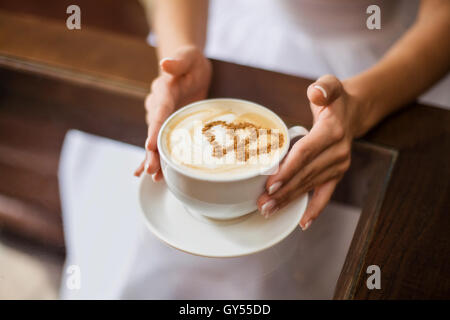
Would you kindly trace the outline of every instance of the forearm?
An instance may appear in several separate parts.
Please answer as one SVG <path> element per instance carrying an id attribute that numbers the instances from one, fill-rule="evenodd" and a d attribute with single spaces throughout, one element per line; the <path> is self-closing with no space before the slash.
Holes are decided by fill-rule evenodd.
<path id="1" fill-rule="evenodd" d="M 428 0 L 422 2 L 416 22 L 404 36 L 389 50 L 380 62 L 370 69 L 354 77 L 344 81 L 344 86 L 350 95 L 354 96 L 360 103 L 357 109 L 355 122 L 359 124 L 355 129 L 355 136 L 361 136 L 386 116 L 412 101 L 448 72 L 450 68 L 450 42 L 449 38 L 450 22 L 450 1 L 444 0 Z"/>
<path id="2" fill-rule="evenodd" d="M 180 46 L 193 45 L 203 50 L 206 39 L 206 28 L 208 12 L 208 0 L 153 0 L 152 7 L 152 27 L 157 37 L 158 51 L 159 58 L 170 57 Z"/>

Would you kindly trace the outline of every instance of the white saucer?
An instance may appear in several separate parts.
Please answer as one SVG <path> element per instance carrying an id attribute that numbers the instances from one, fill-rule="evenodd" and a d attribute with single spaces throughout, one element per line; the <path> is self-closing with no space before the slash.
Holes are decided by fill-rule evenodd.
<path id="1" fill-rule="evenodd" d="M 216 220 L 188 212 L 180 201 L 175 198 L 168 189 L 164 181 L 154 183 L 147 173 L 141 180 L 139 195 L 142 211 L 148 227 L 154 235 L 167 244 L 182 251 L 196 255 L 208 257 L 234 257 L 252 254 L 270 248 L 284 239 L 296 228 L 306 208 L 308 200 L 306 195 L 294 201 L 266 220 L 258 211 L 245 216 L 230 220 Z"/>

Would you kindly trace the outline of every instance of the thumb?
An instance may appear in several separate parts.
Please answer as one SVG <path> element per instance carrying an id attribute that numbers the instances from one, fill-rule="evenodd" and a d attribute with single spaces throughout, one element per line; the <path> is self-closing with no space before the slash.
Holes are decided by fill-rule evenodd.
<path id="1" fill-rule="evenodd" d="M 324 75 L 315 82 L 311 84 L 308 88 L 307 93 L 308 98 L 312 104 L 320 106 L 325 106 L 329 105 L 334 102 L 337 98 L 341 96 L 343 89 L 342 83 L 339 79 L 332 75 Z"/>
<path id="2" fill-rule="evenodd" d="M 162 70 L 174 76 L 181 76 L 187 73 L 191 67 L 192 63 L 192 59 L 188 57 L 178 58 L 170 58 L 166 57 L 168 58 L 163 58 L 160 62 L 160 66 Z"/>

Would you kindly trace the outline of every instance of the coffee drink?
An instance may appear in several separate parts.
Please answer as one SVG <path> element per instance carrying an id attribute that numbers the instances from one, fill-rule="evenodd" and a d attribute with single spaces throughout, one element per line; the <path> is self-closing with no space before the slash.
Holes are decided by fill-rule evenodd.
<path id="1" fill-rule="evenodd" d="M 264 172 L 278 163 L 288 147 L 288 136 L 285 124 L 271 111 L 256 104 L 232 99 L 228 100 L 209 100 L 198 103 L 177 113 L 169 120 L 161 133 L 162 137 L 162 150 L 172 162 L 176 163 L 181 168 L 200 177 L 236 177 Z"/>
<path id="2" fill-rule="evenodd" d="M 162 124 L 157 141 L 161 167 L 167 187 L 171 192 L 186 208 L 191 213 L 215 219 L 230 219 L 242 216 L 257 209 L 257 199 L 264 192 L 268 174 L 274 173 L 279 164 L 287 153 L 291 141 L 308 133 L 304 127 L 295 126 L 288 129 L 284 123 L 275 113 L 264 107 L 248 101 L 224 98 L 199 101 L 186 106 L 174 113 Z"/>

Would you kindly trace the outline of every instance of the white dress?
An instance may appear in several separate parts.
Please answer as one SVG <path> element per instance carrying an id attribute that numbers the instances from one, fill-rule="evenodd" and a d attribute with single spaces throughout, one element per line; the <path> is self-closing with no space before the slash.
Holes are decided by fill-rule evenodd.
<path id="1" fill-rule="evenodd" d="M 314 79 L 329 72 L 343 79 L 354 75 L 374 65 L 383 55 L 402 35 L 414 21 L 419 1 L 411 0 L 290 0 L 210 0 L 210 9 L 206 53 L 209 57 L 237 63 Z M 423 102 L 450 108 L 450 76 L 447 75 L 421 98 Z M 381 30 L 370 30 L 366 27 L 367 7 L 372 4 L 377 4 L 381 9 Z"/>

